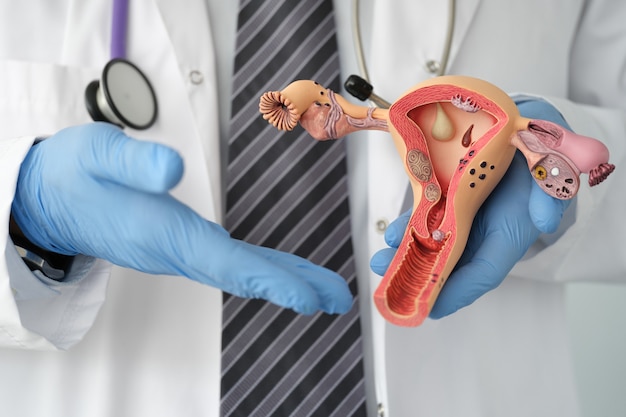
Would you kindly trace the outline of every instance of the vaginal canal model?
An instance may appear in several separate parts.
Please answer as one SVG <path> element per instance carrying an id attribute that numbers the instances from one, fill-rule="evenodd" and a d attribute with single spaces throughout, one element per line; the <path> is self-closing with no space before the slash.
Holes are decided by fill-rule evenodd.
<path id="1" fill-rule="evenodd" d="M 387 109 L 353 104 L 338 94 L 311 80 L 294 81 L 282 90 L 267 92 L 261 97 L 259 107 L 263 117 L 277 129 L 292 130 L 299 124 L 316 140 L 337 139 L 357 130 L 372 129 L 389 132 L 407 172 L 413 194 L 412 214 L 399 248 L 374 295 L 375 304 L 387 321 L 402 326 L 418 326 L 427 317 L 442 287 L 458 261 L 465 247 L 473 220 L 478 210 L 506 172 L 517 149 L 525 156 L 532 177 L 545 192 L 558 199 L 572 199 L 580 188 L 580 174 L 587 174 L 589 186 L 594 186 L 603 181 L 615 168 L 609 161 L 609 151 L 601 141 L 576 134 L 552 122 L 521 117 L 513 100 L 496 86 L 483 80 L 464 76 L 441 76 L 416 85 L 405 93 Z"/>

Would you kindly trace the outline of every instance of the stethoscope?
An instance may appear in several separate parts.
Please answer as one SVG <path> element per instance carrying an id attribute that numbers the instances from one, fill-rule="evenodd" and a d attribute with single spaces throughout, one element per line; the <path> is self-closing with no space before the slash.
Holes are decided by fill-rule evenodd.
<path id="1" fill-rule="evenodd" d="M 87 110 L 94 121 L 104 121 L 123 127 L 129 127 L 140 130 L 149 128 L 156 121 L 158 105 L 154 91 L 148 79 L 139 68 L 126 59 L 126 45 L 128 26 L 128 0 L 114 0 L 111 33 L 110 53 L 111 58 L 104 68 L 100 80 L 93 80 L 87 87 L 85 91 L 85 98 Z"/>
<path id="2" fill-rule="evenodd" d="M 155 122 L 158 108 L 155 93 L 149 81 L 139 68 L 126 59 L 126 43 L 128 24 L 128 0 L 114 0 L 110 49 L 111 59 L 105 66 L 100 80 L 94 80 L 87 87 L 85 93 L 86 107 L 93 120 L 110 122 L 121 127 L 128 126 L 135 129 L 147 129 Z M 351 75 L 344 84 L 345 89 L 352 95 L 362 101 L 369 100 L 380 108 L 388 108 L 390 103 L 374 93 L 370 81 L 362 44 L 360 25 L 359 0 L 353 0 L 352 9 L 352 26 L 355 52 L 361 76 Z M 456 0 L 449 0 L 449 8 L 446 38 L 440 62 L 435 74 L 439 76 L 445 73 L 450 55 L 454 26 Z"/>
<path id="3" fill-rule="evenodd" d="M 377 106 L 383 108 L 389 108 L 391 103 L 373 93 L 373 86 L 370 84 L 368 70 L 365 59 L 362 43 L 362 37 L 360 27 L 360 23 L 359 0 L 353 0 L 352 7 L 352 26 L 354 46 L 357 62 L 361 76 L 355 75 L 350 75 L 344 84 L 344 88 L 352 95 L 362 101 L 369 100 Z M 453 36 L 456 12 L 456 0 L 448 0 L 448 6 L 449 10 L 445 43 L 439 65 L 435 72 L 436 77 L 445 74 L 449 60 Z"/>

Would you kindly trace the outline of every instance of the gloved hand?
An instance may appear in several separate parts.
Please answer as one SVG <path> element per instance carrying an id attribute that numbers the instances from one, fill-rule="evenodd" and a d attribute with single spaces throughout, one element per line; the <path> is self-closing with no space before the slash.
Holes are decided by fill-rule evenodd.
<path id="1" fill-rule="evenodd" d="M 82 254 L 105 259 L 115 264 L 154 274 L 181 275 L 241 297 L 261 298 L 303 314 L 312 314 L 319 310 L 331 313 L 345 313 L 351 308 L 352 296 L 346 283 L 340 276 L 297 256 L 235 240 L 221 227 L 202 218 L 190 208 L 171 196 L 168 191 L 181 180 L 184 168 L 182 158 L 172 149 L 162 145 L 135 140 L 128 137 L 119 129 L 109 124 L 96 123 L 65 129 L 32 147 L 21 166 L 12 213 L 19 227 L 31 242 L 47 250 L 68 255 Z"/>
<path id="2" fill-rule="evenodd" d="M 482 295 L 498 286 L 514 266 L 542 233 L 551 233 L 557 230 L 563 214 L 572 200 L 559 200 L 545 194 L 532 178 L 523 155 L 517 151 L 509 169 L 501 181 L 479 210 L 474 220 L 465 250 L 455 268 L 442 289 L 430 314 L 430 318 L 442 318 L 472 303 Z M 410 217 L 410 211 L 401 215 L 397 220 L 390 224 L 385 234 L 385 240 L 390 247 L 377 252 L 371 259 L 371 269 L 379 275 L 384 275 L 401 241 Z M 530 100 L 518 104 L 519 112 L 525 117 L 551 121 L 569 129 L 568 125 L 557 110 L 545 101 Z"/>

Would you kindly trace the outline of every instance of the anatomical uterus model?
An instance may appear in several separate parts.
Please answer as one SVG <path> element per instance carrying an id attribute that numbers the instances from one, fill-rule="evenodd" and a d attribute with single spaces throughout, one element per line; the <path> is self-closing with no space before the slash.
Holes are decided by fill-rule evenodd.
<path id="1" fill-rule="evenodd" d="M 317 140 L 337 139 L 357 130 L 374 129 L 389 132 L 406 169 L 414 197 L 411 217 L 400 246 L 374 296 L 377 308 L 388 321 L 401 326 L 417 326 L 427 317 L 442 287 L 458 261 L 465 247 L 473 220 L 478 210 L 506 172 L 517 148 L 525 155 L 532 176 L 544 191 L 559 199 L 571 199 L 579 189 L 581 172 L 589 174 L 589 184 L 593 186 L 605 179 L 615 167 L 608 163 L 609 151 L 600 141 L 574 133 L 548 121 L 523 118 L 511 98 L 497 87 L 483 80 L 462 76 L 442 76 L 418 84 L 404 94 L 387 109 L 368 107 L 353 104 L 334 92 L 310 80 L 295 81 L 281 91 L 266 92 L 260 99 L 260 110 L 264 118 L 278 129 L 291 130 L 299 123 Z"/>

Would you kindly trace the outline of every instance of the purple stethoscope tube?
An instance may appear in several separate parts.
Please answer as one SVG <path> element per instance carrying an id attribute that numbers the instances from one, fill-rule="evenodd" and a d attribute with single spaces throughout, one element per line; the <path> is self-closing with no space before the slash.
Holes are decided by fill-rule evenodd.
<path id="1" fill-rule="evenodd" d="M 126 50 L 128 26 L 128 11 L 129 5 L 128 0 L 114 0 L 113 5 L 113 10 L 111 32 L 110 54 L 111 59 L 118 58 L 126 59 Z"/>

